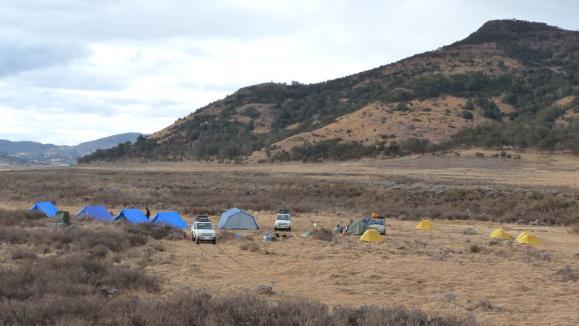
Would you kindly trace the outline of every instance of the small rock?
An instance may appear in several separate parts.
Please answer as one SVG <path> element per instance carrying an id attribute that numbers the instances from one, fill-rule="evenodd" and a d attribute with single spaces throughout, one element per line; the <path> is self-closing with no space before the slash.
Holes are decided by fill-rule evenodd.
<path id="1" fill-rule="evenodd" d="M 442 300 L 448 302 L 454 302 L 456 299 L 456 295 L 454 293 L 450 292 L 451 293 L 446 293 L 442 295 Z"/>
<path id="2" fill-rule="evenodd" d="M 116 295 L 120 294 L 120 290 L 115 288 L 113 288 L 101 287 L 97 289 L 98 293 L 103 296 L 108 297 L 116 296 Z"/>
<path id="3" fill-rule="evenodd" d="M 256 290 L 257 294 L 267 295 L 271 295 L 275 294 L 275 293 L 272 286 L 266 285 L 260 285 L 256 287 Z"/>

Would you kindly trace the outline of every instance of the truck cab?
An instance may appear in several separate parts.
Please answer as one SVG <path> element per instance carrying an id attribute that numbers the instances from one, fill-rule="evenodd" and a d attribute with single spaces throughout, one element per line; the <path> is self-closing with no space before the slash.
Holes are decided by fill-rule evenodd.
<path id="1" fill-rule="evenodd" d="M 211 222 L 207 219 L 208 220 L 194 220 L 191 227 L 192 241 L 198 244 L 202 241 L 213 242 L 211 243 L 216 244 L 217 237 L 215 231 Z"/>
<path id="2" fill-rule="evenodd" d="M 274 230 L 277 231 L 286 231 L 291 232 L 292 223 L 291 216 L 288 210 L 288 213 L 279 213 L 276 215 L 276 219 L 274 223 Z"/>
<path id="3" fill-rule="evenodd" d="M 370 229 L 374 229 L 382 235 L 385 235 L 386 228 L 385 217 L 381 216 L 377 216 L 369 219 L 367 223 L 367 228 Z"/>

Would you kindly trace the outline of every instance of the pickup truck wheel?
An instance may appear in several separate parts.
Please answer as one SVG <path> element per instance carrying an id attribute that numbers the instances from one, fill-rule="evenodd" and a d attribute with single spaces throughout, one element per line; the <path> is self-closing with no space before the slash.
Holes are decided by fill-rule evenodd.
<path id="1" fill-rule="evenodd" d="M 291 227 L 289 227 L 288 230 L 288 232 L 291 232 Z"/>
<path id="2" fill-rule="evenodd" d="M 276 227 L 274 227 L 274 231 L 277 232 L 278 230 L 278 228 Z"/>
<path id="3" fill-rule="evenodd" d="M 196 239 L 195 242 L 198 246 L 200 243 L 199 239 Z"/>
<path id="4" fill-rule="evenodd" d="M 212 241 L 213 245 L 216 245 L 216 240 L 215 237 Z"/>
<path id="5" fill-rule="evenodd" d="M 193 234 L 191 235 L 191 239 L 194 243 L 195 242 L 195 238 Z"/>

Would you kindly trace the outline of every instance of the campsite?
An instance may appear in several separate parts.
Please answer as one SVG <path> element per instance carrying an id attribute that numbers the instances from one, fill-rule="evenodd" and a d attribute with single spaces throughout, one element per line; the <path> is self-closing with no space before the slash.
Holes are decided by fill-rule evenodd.
<path id="1" fill-rule="evenodd" d="M 157 326 L 406 326 L 579 325 L 579 18 L 579 0 L 479 1 L 405 0 L 401 1 L 233 0 L 0 1 L 0 326 Z"/>
<path id="2" fill-rule="evenodd" d="M 18 170 L 2 173 L 0 177 L 10 188 L 0 190 L 4 198 L 13 198 L 0 204 L 4 209 L 29 210 L 34 202 L 29 190 L 32 184 L 39 191 L 53 194 L 59 210 L 70 211 L 71 229 L 121 230 L 131 225 L 149 224 L 143 214 L 147 203 L 151 208 L 150 220 L 164 220 L 173 223 L 171 216 L 178 214 L 186 225 L 176 222 L 178 232 L 164 238 L 149 240 L 151 248 L 158 247 L 163 250 L 134 248 L 124 255 L 121 265 L 142 268 L 144 273 L 157 277 L 162 285 L 157 296 L 163 297 L 184 289 L 201 289 L 219 297 L 228 297 L 251 292 L 270 303 L 301 298 L 334 306 L 343 305 L 358 307 L 366 305 L 415 307 L 432 315 L 474 317 L 479 322 L 494 324 L 540 323 L 546 318 L 559 325 L 574 324 L 577 318 L 578 297 L 579 237 L 570 226 L 557 223 L 550 225 L 547 221 L 566 210 L 575 193 L 573 188 L 557 188 L 562 207 L 553 206 L 549 215 L 527 208 L 528 221 L 504 220 L 516 207 L 506 210 L 495 219 L 486 221 L 467 216 L 440 217 L 423 211 L 412 217 L 413 206 L 386 201 L 372 209 L 362 200 L 377 190 L 392 198 L 387 188 L 376 188 L 387 180 L 398 193 L 414 187 L 424 191 L 446 187 L 451 191 L 467 188 L 477 192 L 492 187 L 505 194 L 495 202 L 511 200 L 513 188 L 522 185 L 480 184 L 446 168 L 444 179 L 418 167 L 408 166 L 414 170 L 414 179 L 398 179 L 376 169 L 369 180 L 350 173 L 352 163 L 332 164 L 333 172 L 323 173 L 313 166 L 297 170 L 291 165 L 265 166 L 245 166 L 191 165 L 168 169 L 171 165 L 159 166 L 117 165 L 45 170 Z M 337 224 L 346 225 L 371 214 L 373 210 L 385 216 L 385 235 L 371 234 L 368 242 L 361 239 L 365 229 L 357 230 L 357 235 L 332 235 Z M 218 234 L 217 244 L 196 244 L 190 241 L 189 227 L 194 216 L 206 212 Z M 273 225 L 278 207 L 290 208 L 292 213 L 292 232 L 274 232 Z M 524 196 L 548 196 L 553 189 L 527 185 Z M 97 219 L 75 217 L 79 211 L 130 222 L 102 222 Z M 516 240 L 525 232 L 539 239 L 540 243 L 521 243 Z M 228 209 L 236 206 L 256 218 L 239 220 L 240 211 Z M 2 247 L 3 262 L 10 262 L 11 249 Z M 273 241 L 263 241 L 264 232 L 280 235 Z M 465 167 L 472 169 L 479 159 L 463 160 Z M 450 212 L 461 202 L 450 202 L 443 208 Z M 45 218 L 45 228 L 54 228 L 51 218 Z M 358 169 L 373 169 L 372 162 Z M 44 180 L 42 186 L 35 184 L 36 177 Z M 430 227 L 422 228 L 425 219 L 430 220 Z M 142 189 L 141 184 L 152 184 L 152 188 Z M 236 230 L 243 221 L 242 227 L 256 230 Z M 335 203 L 351 206 L 348 211 Z M 508 174 L 510 170 L 508 163 L 502 169 Z M 476 201 L 487 201 L 491 199 L 482 197 Z"/>

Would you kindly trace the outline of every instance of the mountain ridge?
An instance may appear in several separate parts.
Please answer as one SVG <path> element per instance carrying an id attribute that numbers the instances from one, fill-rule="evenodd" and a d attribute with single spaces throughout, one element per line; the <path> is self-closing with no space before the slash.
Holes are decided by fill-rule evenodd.
<path id="1" fill-rule="evenodd" d="M 85 142 L 72 146 L 64 145 L 46 144 L 38 142 L 28 141 L 13 141 L 0 139 L 0 162 L 15 165 L 63 165 L 74 164 L 78 158 L 90 154 L 99 149 L 105 149 L 113 147 L 121 143 L 129 142 L 134 143 L 142 134 L 137 133 L 123 133 Z"/>
<path id="2" fill-rule="evenodd" d="M 308 160 L 312 155 L 319 159 L 344 159 L 380 155 L 401 155 L 413 152 L 422 152 L 461 145 L 530 147 L 579 151 L 572 142 L 579 128 L 569 112 L 578 110 L 579 32 L 565 30 L 542 23 L 513 20 L 497 20 L 488 22 L 464 39 L 440 48 L 359 73 L 315 84 L 287 84 L 265 83 L 245 87 L 178 120 L 173 124 L 131 146 L 96 152 L 84 158 L 80 162 L 134 159 L 175 160 L 199 159 Z M 572 98 L 564 107 L 555 105 L 562 98 Z M 351 151 L 353 155 L 336 155 L 343 150 Z M 441 135 L 432 132 L 432 128 L 445 131 Z M 533 127 L 542 132 L 533 136 Z"/>

